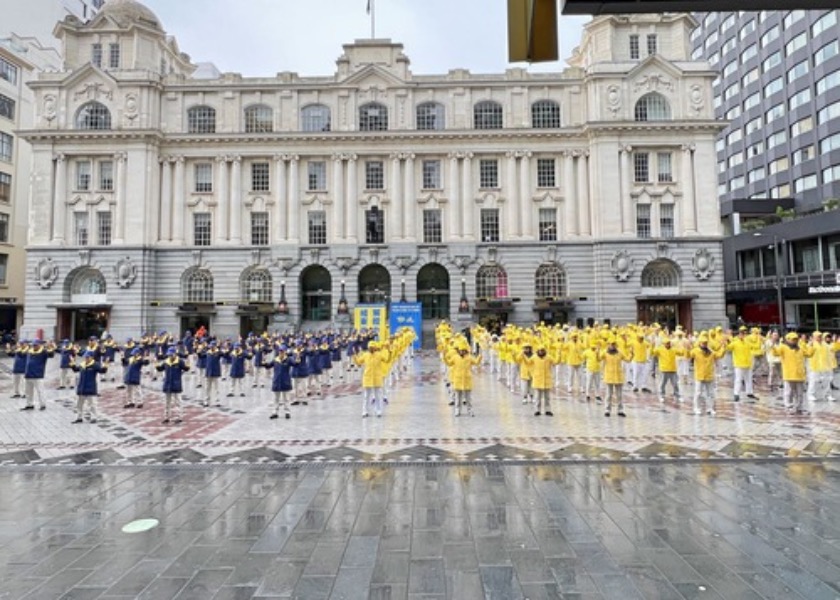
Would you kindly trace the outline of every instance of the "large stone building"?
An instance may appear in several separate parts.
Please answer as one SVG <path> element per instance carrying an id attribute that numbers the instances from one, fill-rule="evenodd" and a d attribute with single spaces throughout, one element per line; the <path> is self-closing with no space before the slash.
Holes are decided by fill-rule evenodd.
<path id="1" fill-rule="evenodd" d="M 707 63 L 690 60 L 689 34 L 696 24 L 690 15 L 597 18 L 587 25 L 581 44 L 562 72 L 536 75 L 516 67 L 492 76 L 455 68 L 443 75 L 413 75 L 401 45 L 378 39 L 345 45 L 332 77 L 303 77 L 288 71 L 260 79 L 196 68 L 149 10 L 133 0 L 110 0 L 89 24 L 68 18 L 55 28 L 64 50 L 65 68 L 33 82 L 38 107 L 32 129 L 24 133 L 34 150 L 25 329 L 78 337 L 106 329 L 120 337 L 147 329 L 179 331 L 204 323 L 221 336 L 269 329 L 281 299 L 293 324 L 320 326 L 335 318 L 339 304 L 420 301 L 428 321 L 453 316 L 466 304 L 475 320 L 532 321 L 642 320 L 705 328 L 723 321 L 720 221 L 715 182 L 715 139 L 721 125 L 713 119 L 712 73 Z"/>

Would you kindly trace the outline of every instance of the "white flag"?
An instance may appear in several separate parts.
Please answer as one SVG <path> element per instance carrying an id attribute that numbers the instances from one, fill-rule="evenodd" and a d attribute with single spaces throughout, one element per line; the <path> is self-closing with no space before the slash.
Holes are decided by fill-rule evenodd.
<path id="1" fill-rule="evenodd" d="M 367 14 L 370 14 L 371 12 L 371 0 L 368 0 L 366 10 Z"/>

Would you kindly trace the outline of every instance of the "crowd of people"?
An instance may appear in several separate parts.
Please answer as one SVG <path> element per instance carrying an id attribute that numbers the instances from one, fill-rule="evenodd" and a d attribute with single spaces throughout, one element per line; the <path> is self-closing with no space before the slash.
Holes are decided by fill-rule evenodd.
<path id="1" fill-rule="evenodd" d="M 471 392 L 473 387 L 472 371 L 482 362 L 488 365 L 490 373 L 516 394 L 521 394 L 523 404 L 534 404 L 534 416 L 552 416 L 551 393 L 564 388 L 567 394 L 604 404 L 604 416 L 626 417 L 624 394 L 629 390 L 636 394 L 658 394 L 659 402 L 682 402 L 686 393 L 691 395 L 694 415 L 715 415 L 719 381 L 724 374 L 732 374 L 732 401 L 759 402 L 754 387 L 755 378 L 764 375 L 771 392 L 781 387 L 784 406 L 791 414 L 806 414 L 805 402 L 833 401 L 834 377 L 840 343 L 831 334 L 815 331 L 809 336 L 790 332 L 781 337 L 777 330 L 764 333 L 758 328 L 739 327 L 734 331 L 726 331 L 721 327 L 699 332 L 688 332 L 677 326 L 673 332 L 658 325 L 631 324 L 622 326 L 595 325 L 583 328 L 539 324 L 525 328 L 509 324 L 499 333 L 492 333 L 480 327 L 458 332 L 445 322 L 436 329 L 436 346 L 446 377 L 455 416 L 461 415 L 464 407 L 473 415 Z"/>

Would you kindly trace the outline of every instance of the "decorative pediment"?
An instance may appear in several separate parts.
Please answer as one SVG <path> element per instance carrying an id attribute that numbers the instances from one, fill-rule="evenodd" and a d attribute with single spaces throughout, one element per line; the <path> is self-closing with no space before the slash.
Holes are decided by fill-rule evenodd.
<path id="1" fill-rule="evenodd" d="M 314 193 L 309 193 L 303 196 L 301 200 L 302 204 L 308 206 L 313 204 L 317 202 L 322 205 L 327 205 L 332 203 L 328 196 L 326 192 L 312 192 Z"/>
<path id="2" fill-rule="evenodd" d="M 654 185 L 643 185 L 631 191 L 631 197 L 642 202 L 654 199 L 661 200 L 672 200 L 682 196 L 682 192 L 678 189 L 675 184 L 665 185 L 666 186 Z"/>
<path id="3" fill-rule="evenodd" d="M 536 203 L 560 203 L 563 199 L 562 195 L 556 192 L 547 191 L 543 191 L 532 196 L 532 201 Z"/>
<path id="4" fill-rule="evenodd" d="M 118 82 L 107 72 L 89 63 L 83 67 L 73 72 L 61 82 L 61 87 L 68 90 L 73 101 L 79 103 L 95 100 L 102 102 L 114 100 L 114 91 L 118 86 Z"/>
<path id="5" fill-rule="evenodd" d="M 357 71 L 351 74 L 345 79 L 340 82 L 345 85 L 352 85 L 362 90 L 369 89 L 376 89 L 383 90 L 396 87 L 405 87 L 405 82 L 393 73 L 378 65 L 368 65 Z"/>
<path id="6" fill-rule="evenodd" d="M 627 80 L 632 82 L 632 92 L 640 94 L 656 91 L 663 93 L 673 93 L 676 89 L 676 82 L 683 77 L 683 72 L 672 63 L 665 61 L 658 55 L 652 55 L 643 60 L 627 73 Z"/>
<path id="7" fill-rule="evenodd" d="M 432 191 L 425 194 L 418 196 L 416 200 L 418 204 L 424 205 L 430 203 L 440 205 L 445 204 L 449 201 L 446 197 L 442 196 L 440 192 L 436 192 Z"/>
<path id="8" fill-rule="evenodd" d="M 381 194 L 377 193 L 364 193 L 359 195 L 358 200 L 361 205 L 375 205 L 377 206 L 388 205 L 390 202 L 389 198 Z"/>
<path id="9" fill-rule="evenodd" d="M 496 192 L 482 192 L 477 195 L 474 199 L 475 203 L 481 205 L 487 205 L 491 206 L 498 203 L 503 203 L 505 200 L 505 198 Z"/>

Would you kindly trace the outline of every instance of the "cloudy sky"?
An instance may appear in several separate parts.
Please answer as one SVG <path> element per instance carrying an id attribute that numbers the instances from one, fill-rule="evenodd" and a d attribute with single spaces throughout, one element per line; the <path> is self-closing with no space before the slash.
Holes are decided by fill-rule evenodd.
<path id="1" fill-rule="evenodd" d="M 371 22 L 366 12 L 367 0 L 141 0 L 158 16 L 167 32 L 177 38 L 181 50 L 189 54 L 194 62 L 213 62 L 222 71 L 239 72 L 246 76 L 270 76 L 280 71 L 294 71 L 307 76 L 332 74 L 343 43 L 371 36 Z M 443 74 L 451 68 L 462 67 L 475 72 L 501 72 L 511 64 L 507 62 L 507 0 L 375 0 L 376 37 L 385 37 L 404 44 L 413 72 L 419 74 Z M 579 42 L 582 25 L 588 18 L 560 17 L 560 56 L 565 59 Z M 566 66 L 562 61 L 531 67 L 536 71 L 557 70 Z"/>

